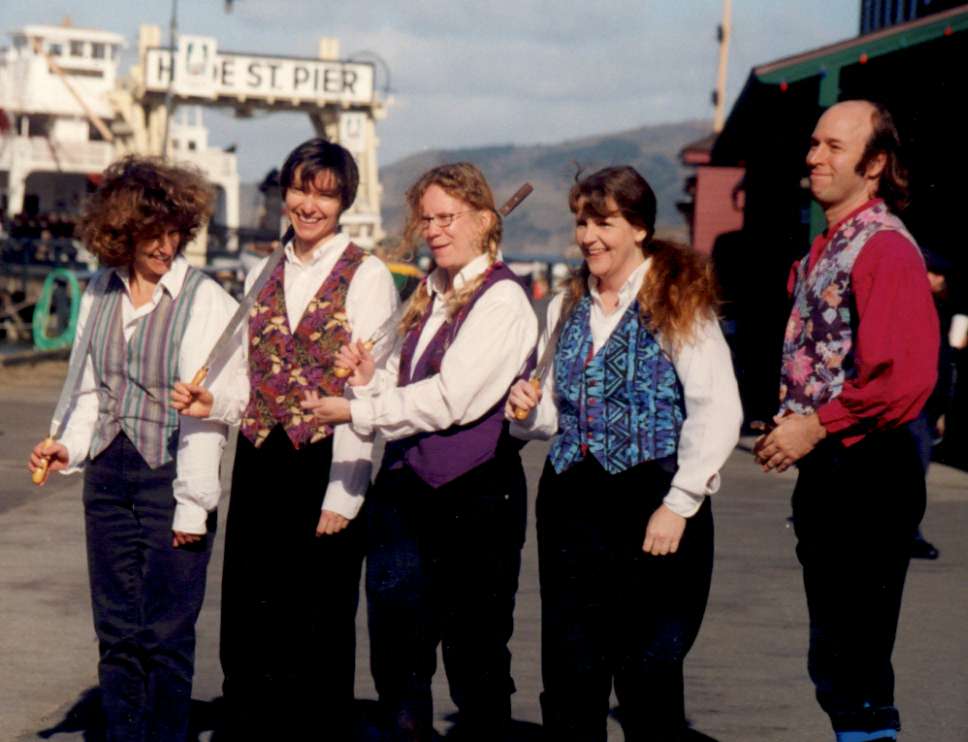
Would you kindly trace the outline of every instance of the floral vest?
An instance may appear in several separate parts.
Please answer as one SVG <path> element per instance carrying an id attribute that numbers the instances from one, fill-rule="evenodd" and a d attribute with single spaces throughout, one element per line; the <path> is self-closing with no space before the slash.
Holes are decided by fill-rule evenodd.
<path id="1" fill-rule="evenodd" d="M 840 225 L 812 269 L 808 271 L 809 258 L 802 259 L 797 269 L 794 303 L 784 336 L 780 392 L 780 413 L 809 414 L 841 393 L 846 380 L 855 375 L 852 351 L 856 309 L 851 281 L 851 271 L 860 252 L 873 236 L 883 230 L 898 231 L 914 243 L 900 219 L 889 212 L 883 202 L 877 202 Z"/>
<path id="2" fill-rule="evenodd" d="M 475 467 L 495 457 L 500 449 L 510 446 L 512 451 L 520 446 L 509 435 L 507 422 L 504 417 L 504 408 L 507 398 L 506 394 L 476 421 L 462 425 L 454 425 L 444 431 L 417 434 L 387 444 L 384 466 L 396 468 L 406 465 L 430 486 L 437 488 L 468 472 Z M 417 326 L 409 331 L 404 339 L 399 364 L 398 385 L 403 387 L 439 373 L 444 356 L 476 302 L 494 284 L 503 280 L 519 281 L 514 273 L 501 262 L 495 262 L 489 268 L 482 283 L 451 320 L 442 325 L 418 359 L 414 357 L 420 335 L 430 315 L 430 306 Z M 528 360 L 526 374 L 534 367 L 534 353 Z"/>
<path id="3" fill-rule="evenodd" d="M 98 386 L 97 392 L 99 411 L 89 452 L 92 459 L 104 450 L 121 431 L 126 435 L 152 470 L 172 461 L 177 445 L 178 415 L 169 403 L 169 397 L 178 377 L 178 363 L 182 340 L 191 315 L 192 302 L 200 285 L 208 279 L 201 271 L 189 267 L 177 297 L 173 299 L 166 291 L 162 291 L 159 303 L 151 312 L 140 318 L 129 342 L 124 339 L 122 302 L 125 291 L 122 281 L 116 272 L 111 275 L 104 293 L 92 309 L 89 321 L 93 323 L 90 351 Z"/>
<path id="4" fill-rule="evenodd" d="M 676 454 L 680 430 L 685 416 L 682 387 L 674 367 L 656 339 L 641 320 L 637 300 L 632 303 L 603 347 L 594 355 L 590 324 L 591 298 L 587 295 L 581 299 L 564 324 L 555 353 L 555 391 L 559 417 L 559 431 L 548 456 L 558 474 L 591 453 L 607 472 L 617 474 L 643 462 L 669 457 Z"/>
<path id="5" fill-rule="evenodd" d="M 281 261 L 264 287 L 251 311 L 248 328 L 250 397 L 239 431 L 256 446 L 260 446 L 276 424 L 282 425 L 295 448 L 318 441 L 332 434 L 332 427 L 319 422 L 299 406 L 306 392 L 311 390 L 327 396 L 342 396 L 346 381 L 335 376 L 333 361 L 336 351 L 351 340 L 351 330 L 345 310 L 346 295 L 354 275 L 366 254 L 362 249 L 350 242 L 307 307 L 295 331 L 290 328 L 286 308 L 284 285 L 285 261 Z"/>

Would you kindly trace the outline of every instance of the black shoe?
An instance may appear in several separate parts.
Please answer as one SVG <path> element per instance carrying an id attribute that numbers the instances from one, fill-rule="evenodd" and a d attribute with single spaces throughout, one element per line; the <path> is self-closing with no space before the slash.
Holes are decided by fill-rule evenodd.
<path id="1" fill-rule="evenodd" d="M 922 537 L 916 537 L 912 542 L 912 546 L 911 557 L 915 559 L 935 560 L 938 559 L 940 552 L 934 545 L 927 541 Z"/>

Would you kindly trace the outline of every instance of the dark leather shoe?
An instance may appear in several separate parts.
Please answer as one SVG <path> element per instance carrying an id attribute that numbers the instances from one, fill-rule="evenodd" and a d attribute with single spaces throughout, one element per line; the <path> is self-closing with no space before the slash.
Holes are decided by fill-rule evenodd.
<path id="1" fill-rule="evenodd" d="M 927 541 L 922 537 L 916 537 L 912 543 L 911 557 L 917 559 L 936 560 L 939 556 L 940 552 L 934 545 Z"/>

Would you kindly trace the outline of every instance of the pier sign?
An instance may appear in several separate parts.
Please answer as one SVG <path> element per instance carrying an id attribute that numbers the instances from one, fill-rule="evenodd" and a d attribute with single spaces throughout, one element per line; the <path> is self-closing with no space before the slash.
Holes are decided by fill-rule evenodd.
<path id="1" fill-rule="evenodd" d="M 369 63 L 219 52 L 215 38 L 182 35 L 174 58 L 174 84 L 171 91 L 177 96 L 223 102 L 242 102 L 254 100 L 271 104 L 275 102 L 369 104 L 374 99 L 374 66 Z M 171 83 L 173 63 L 171 49 L 149 48 L 144 61 L 145 92 L 166 93 Z"/>

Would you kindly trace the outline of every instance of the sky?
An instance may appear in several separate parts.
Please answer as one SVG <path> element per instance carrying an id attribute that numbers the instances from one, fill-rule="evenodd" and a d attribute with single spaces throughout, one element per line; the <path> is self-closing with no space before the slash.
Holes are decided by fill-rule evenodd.
<path id="1" fill-rule="evenodd" d="M 717 59 L 716 28 L 722 16 L 723 0 L 489 0 L 485 2 L 423 0 L 236 0 L 228 13 L 223 0 L 179 0 L 178 32 L 216 37 L 220 50 L 315 58 L 320 36 L 338 37 L 343 58 L 375 51 L 389 68 L 390 104 L 387 118 L 378 124 L 381 165 L 426 149 L 508 144 L 550 143 L 659 123 L 712 118 L 710 95 L 715 83 Z M 858 33 L 860 0 L 813 0 L 807 4 L 769 0 L 734 0 L 726 108 L 733 104 L 753 66 L 853 36 Z M 135 61 L 139 24 L 161 25 L 166 41 L 172 0 L 0 0 L 0 30 L 5 34 L 25 24 L 58 23 L 68 15 L 76 26 L 113 30 L 129 39 L 122 70 Z M 280 113 L 241 120 L 222 109 L 205 109 L 211 145 L 236 145 L 242 181 L 258 180 L 313 131 L 306 115 Z M 378 70 L 378 88 L 385 86 L 385 75 Z"/>

